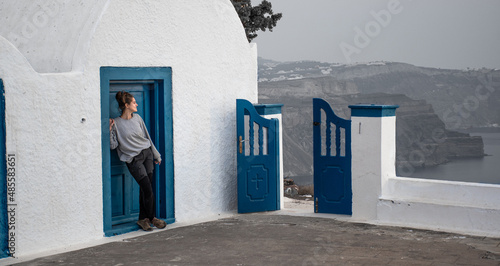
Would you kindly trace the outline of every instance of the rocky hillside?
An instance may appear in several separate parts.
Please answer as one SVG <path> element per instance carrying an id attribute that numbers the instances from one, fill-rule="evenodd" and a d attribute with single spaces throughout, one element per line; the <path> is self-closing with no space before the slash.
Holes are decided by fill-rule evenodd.
<path id="1" fill-rule="evenodd" d="M 259 87 L 276 86 L 267 84 L 278 83 L 280 87 L 299 86 L 306 89 L 305 94 L 313 88 L 307 84 L 314 84 L 318 89 L 330 94 L 377 93 L 403 94 L 415 100 L 424 100 L 433 106 L 434 112 L 445 122 L 447 129 L 465 129 L 473 127 L 500 127 L 500 70 L 486 69 L 460 70 L 451 70 L 419 67 L 408 64 L 389 62 L 375 62 L 364 64 L 343 65 L 308 61 L 281 63 L 260 58 L 259 63 Z M 332 87 L 336 91 L 331 91 Z"/>
<path id="2" fill-rule="evenodd" d="M 417 96 L 405 84 L 432 84 L 424 88 L 449 87 L 453 85 L 448 84 L 441 86 L 434 84 L 438 78 L 433 79 L 429 76 L 438 75 L 429 69 L 423 69 L 406 64 L 392 63 L 384 63 L 384 65 L 338 66 L 336 72 L 324 65 L 307 62 L 309 68 L 294 66 L 290 63 L 277 64 L 275 74 L 260 74 L 259 93 L 259 103 L 283 103 L 284 162 L 285 176 L 312 176 L 312 98 L 317 97 L 327 100 L 338 116 L 349 119 L 351 115 L 347 105 L 360 103 L 395 104 L 401 106 L 397 110 L 397 174 L 403 176 L 411 176 L 415 169 L 444 163 L 455 158 L 484 156 L 482 139 L 452 130 L 450 125 L 446 125 L 436 112 L 430 100 Z M 481 121 L 472 120 L 468 117 L 461 120 L 468 126 L 494 126 L 500 122 L 500 109 L 498 113 L 474 114 L 482 117 Z M 500 100 L 496 96 L 500 90 L 495 87 L 488 100 L 493 103 Z M 441 75 L 459 76 L 455 70 L 449 70 L 450 73 Z M 288 75 L 289 78 L 273 78 L 273 75 Z M 446 102 L 441 108 L 454 105 Z M 267 67 L 266 71 L 271 72 L 271 66 L 260 66 Z M 444 73 L 448 70 L 436 70 L 436 72 Z M 465 83 L 465 78 L 455 77 Z M 460 121 L 448 119 L 450 123 Z M 498 71 L 488 71 L 496 75 Z M 426 98 L 433 93 L 428 91 Z M 445 93 L 440 90 L 436 95 Z M 429 89 L 420 89 L 422 93 Z M 420 74 L 410 69 L 417 69 Z M 292 75 L 300 73 L 301 77 Z M 442 77 L 438 79 L 455 79 Z M 475 75 L 480 75 L 476 69 Z M 402 86 L 406 89 L 397 89 Z M 413 97 L 406 96 L 412 93 Z M 334 71 L 339 77 L 334 76 Z M 475 111 L 479 112 L 479 106 Z"/>

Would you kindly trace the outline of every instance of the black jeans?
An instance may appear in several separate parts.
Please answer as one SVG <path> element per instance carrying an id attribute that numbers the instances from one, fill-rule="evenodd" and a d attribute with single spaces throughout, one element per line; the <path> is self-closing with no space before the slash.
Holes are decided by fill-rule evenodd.
<path id="1" fill-rule="evenodd" d="M 140 187 L 140 205 L 139 220 L 149 218 L 151 222 L 155 215 L 155 199 L 152 187 L 154 180 L 154 173 L 153 175 L 154 168 L 153 155 L 150 147 L 141 151 L 138 155 L 133 158 L 132 162 L 126 164 L 130 172 L 139 185 Z"/>

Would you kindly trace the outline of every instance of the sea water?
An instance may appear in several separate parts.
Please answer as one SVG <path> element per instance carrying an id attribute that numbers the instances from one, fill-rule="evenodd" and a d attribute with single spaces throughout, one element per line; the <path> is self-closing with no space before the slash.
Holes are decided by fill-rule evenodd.
<path id="1" fill-rule="evenodd" d="M 411 176 L 412 177 L 443 180 L 481 183 L 496 184 L 500 184 L 500 132 L 494 133 L 470 133 L 471 136 L 480 136 L 483 138 L 484 148 L 484 152 L 487 156 L 480 158 L 475 158 L 454 160 L 448 163 L 423 169 L 416 170 Z"/>

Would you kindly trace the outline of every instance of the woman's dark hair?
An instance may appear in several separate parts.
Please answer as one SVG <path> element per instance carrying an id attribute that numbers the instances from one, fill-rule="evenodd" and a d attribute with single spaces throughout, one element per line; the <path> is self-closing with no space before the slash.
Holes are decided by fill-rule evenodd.
<path id="1" fill-rule="evenodd" d="M 115 97 L 119 105 L 120 110 L 123 112 L 123 111 L 126 107 L 125 104 L 129 104 L 131 103 L 133 98 L 134 98 L 133 95 L 125 91 L 118 91 Z"/>

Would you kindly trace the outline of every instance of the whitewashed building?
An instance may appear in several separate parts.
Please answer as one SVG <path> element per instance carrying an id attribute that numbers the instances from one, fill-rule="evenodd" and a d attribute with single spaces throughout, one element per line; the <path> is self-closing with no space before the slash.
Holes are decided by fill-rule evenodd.
<path id="1" fill-rule="evenodd" d="M 118 90 L 133 91 L 162 156 L 163 162 L 157 169 L 157 215 L 169 222 L 207 218 L 236 209 L 236 163 L 235 140 L 236 98 L 257 102 L 257 48 L 248 43 L 239 18 L 229 0 L 160 1 L 146 0 L 133 1 L 115 0 L 1 0 L 0 5 L 0 88 L 2 92 L 1 125 L 4 129 L 0 147 L 8 163 L 2 170 L 2 197 L 9 199 L 2 207 L 1 228 L 1 249 L 22 256 L 86 242 L 137 229 L 132 217 L 137 210 L 134 186 L 124 178 L 109 148 L 109 118 L 117 115 L 113 95 Z"/>
<path id="2" fill-rule="evenodd" d="M 0 256 L 4 257 L 10 254 L 20 257 L 77 245 L 139 229 L 135 223 L 138 205 L 137 188 L 109 147 L 109 119 L 118 115 L 114 94 L 121 89 L 132 92 L 138 101 L 140 114 L 144 118 L 163 160 L 156 173 L 157 216 L 169 222 L 189 222 L 216 217 L 223 213 L 234 212 L 237 207 L 236 99 L 246 99 L 253 103 L 257 102 L 257 48 L 248 43 L 241 22 L 229 0 L 160 1 L 150 0 L 0 0 L 0 162 L 0 189 Z M 403 178 L 395 176 L 395 117 L 353 114 L 352 119 L 352 181 L 349 175 L 351 221 L 414 227 L 490 236 L 500 236 L 499 186 Z M 278 189 L 278 209 L 283 207 L 283 184 L 280 179 Z M 240 153 L 252 150 L 240 141 Z"/>

